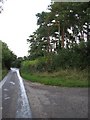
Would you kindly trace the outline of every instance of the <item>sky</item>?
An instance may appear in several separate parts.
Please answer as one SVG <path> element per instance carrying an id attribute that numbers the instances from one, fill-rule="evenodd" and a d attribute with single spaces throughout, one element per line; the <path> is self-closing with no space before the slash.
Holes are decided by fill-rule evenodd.
<path id="1" fill-rule="evenodd" d="M 8 46 L 11 51 L 19 57 L 27 56 L 28 55 L 28 51 L 27 53 L 29 47 L 28 47 L 29 45 L 27 43 L 27 39 L 29 38 L 28 36 L 32 34 L 36 29 L 37 27 L 36 22 L 37 24 L 37 19 L 35 15 L 38 13 L 41 13 L 42 11 L 46 11 L 48 6 L 49 5 L 50 5 L 51 0 L 7 0 L 4 4 L 3 9 L 4 7 L 4 12 L 3 10 L 1 14 L 0 15 L 0 40 L 1 40 L 6 43 L 7 43 Z"/>

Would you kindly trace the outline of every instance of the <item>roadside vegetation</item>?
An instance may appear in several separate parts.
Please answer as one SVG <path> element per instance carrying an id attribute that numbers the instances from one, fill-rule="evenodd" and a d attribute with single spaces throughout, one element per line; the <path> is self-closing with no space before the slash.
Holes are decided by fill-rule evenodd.
<path id="1" fill-rule="evenodd" d="M 42 83 L 42 84 L 55 86 L 68 87 L 88 87 L 88 80 L 87 76 L 88 76 L 86 71 L 82 71 L 84 72 L 73 70 L 74 71 L 70 70 L 60 70 L 62 71 L 51 73 L 46 72 L 40 73 L 32 73 L 31 75 L 31 72 L 29 73 L 22 72 L 21 74 L 24 79 L 27 80 L 34 82 Z"/>
<path id="2" fill-rule="evenodd" d="M 21 76 L 26 80 L 32 81 L 33 82 L 37 82 L 47 85 L 59 86 L 70 87 L 88 87 L 89 84 L 88 83 L 89 77 L 88 68 L 86 69 L 82 69 L 82 65 L 81 68 L 78 66 L 82 64 L 80 62 L 78 62 L 78 65 L 74 63 L 70 64 L 71 59 L 71 55 L 66 62 L 65 60 L 65 56 L 67 56 L 65 53 L 63 57 L 61 53 L 61 56 L 55 55 L 57 56 L 54 55 L 50 55 L 46 57 L 42 57 L 34 60 L 26 60 L 22 62 L 21 67 Z M 77 59 L 81 59 L 80 57 Z M 76 61 L 77 63 L 77 60 Z M 87 64 L 87 61 L 86 62 Z"/>
<path id="3" fill-rule="evenodd" d="M 1 80 L 7 75 L 8 71 L 5 67 L 2 71 L 2 76 L 0 80 Z"/>
<path id="4" fill-rule="evenodd" d="M 1 48 L 1 54 L 0 55 L 1 59 L 0 63 L 1 65 L 0 72 L 1 70 L 0 75 L 1 73 L 0 78 L 1 81 L 7 74 L 9 69 L 10 69 L 12 62 L 13 61 L 17 58 L 16 57 L 13 53 L 8 47 L 6 43 L 5 43 L 0 40 Z"/>
<path id="5" fill-rule="evenodd" d="M 36 14 L 37 20 L 38 29 L 31 35 L 29 37 L 27 40 L 30 46 L 29 51 L 28 49 L 29 56 L 21 62 L 21 73 L 22 77 L 33 82 L 38 82 L 49 85 L 53 85 L 69 87 L 88 87 L 88 81 L 90 77 L 89 75 L 90 73 L 90 34 L 89 36 L 90 30 L 90 20 L 89 22 L 90 16 L 90 7 L 89 9 L 90 2 L 84 3 L 75 3 L 71 2 L 73 3 L 53 3 L 50 5 L 48 7 L 49 12 L 44 12 L 38 13 Z"/>
<path id="6" fill-rule="evenodd" d="M 13 66 L 18 67 L 16 63 L 17 61 L 17 57 L 9 48 L 5 42 L 2 42 L 0 39 L 0 46 L 1 50 L 0 57 L 0 80 L 2 80 L 7 74 L 10 69 L 10 67 L 15 67 Z"/>
<path id="7" fill-rule="evenodd" d="M 60 86 L 71 87 L 86 87 L 90 86 L 89 80 L 90 78 L 90 6 L 90 2 L 82 3 L 84 2 L 73 2 L 70 3 L 66 2 L 59 3 L 55 2 L 52 2 L 48 7 L 48 12 L 43 12 L 45 11 L 36 14 L 37 20 L 37 26 L 38 26 L 37 30 L 32 33 L 27 40 L 27 41 L 29 45 L 28 56 L 21 57 L 17 58 L 17 56 L 8 48 L 7 44 L 2 42 L 2 61 L 3 77 L 5 73 L 6 75 L 6 70 L 4 69 L 10 69 L 10 67 L 16 67 L 20 68 L 20 72 L 22 76 L 24 79 L 29 80 L 33 82 L 39 82 L 43 84 Z"/>

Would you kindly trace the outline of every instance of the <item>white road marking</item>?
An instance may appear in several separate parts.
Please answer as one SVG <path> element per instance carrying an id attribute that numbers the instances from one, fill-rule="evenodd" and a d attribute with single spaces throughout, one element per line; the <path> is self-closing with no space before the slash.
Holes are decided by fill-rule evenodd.
<path id="1" fill-rule="evenodd" d="M 15 85 L 15 83 L 11 81 L 10 83 L 13 85 Z"/>
<path id="2" fill-rule="evenodd" d="M 8 91 L 8 89 L 4 89 L 4 91 Z"/>
<path id="3" fill-rule="evenodd" d="M 6 100 L 10 99 L 10 97 L 5 97 L 7 98 L 3 98 Z"/>

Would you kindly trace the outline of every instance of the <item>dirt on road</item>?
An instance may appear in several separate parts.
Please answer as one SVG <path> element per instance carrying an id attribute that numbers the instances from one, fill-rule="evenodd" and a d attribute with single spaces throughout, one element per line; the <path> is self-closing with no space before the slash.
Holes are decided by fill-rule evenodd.
<path id="1" fill-rule="evenodd" d="M 33 118 L 88 118 L 88 88 L 68 88 L 62 87 L 50 86 L 44 85 L 37 83 L 33 83 L 29 81 L 24 81 L 26 91 L 29 101 L 31 107 L 32 115 Z"/>

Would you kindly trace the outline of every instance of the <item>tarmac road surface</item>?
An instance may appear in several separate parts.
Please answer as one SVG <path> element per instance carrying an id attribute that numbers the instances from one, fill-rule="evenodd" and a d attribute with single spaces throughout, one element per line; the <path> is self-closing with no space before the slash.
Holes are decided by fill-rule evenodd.
<path id="1" fill-rule="evenodd" d="M 2 118 L 30 118 L 32 117 L 31 112 L 30 106 L 28 101 L 24 86 L 22 78 L 20 77 L 19 70 L 14 68 L 12 68 L 9 72 L 8 74 L 0 84 L 0 89 L 2 86 Z"/>
<path id="2" fill-rule="evenodd" d="M 2 101 L 0 100 L 0 114 L 0 116 L 2 111 L 2 117 L 5 118 L 88 118 L 88 88 L 71 88 L 63 87 L 49 86 L 37 83 L 34 83 L 27 81 L 24 80 L 24 85 L 22 79 L 20 76 L 19 71 L 18 69 L 14 69 L 12 68 L 9 72 L 8 74 L 0 84 L 0 92 L 2 87 Z M 1 99 L 1 91 L 0 93 L 0 99 Z M 24 86 L 25 84 L 25 88 L 24 90 Z M 1 103 L 2 102 L 2 105 Z"/>
<path id="3" fill-rule="evenodd" d="M 50 86 L 44 85 L 37 83 L 33 83 L 25 80 L 24 82 L 25 84 L 26 92 L 28 96 L 31 107 L 32 113 L 32 117 L 35 118 L 88 118 L 88 88 L 73 88 Z"/>

